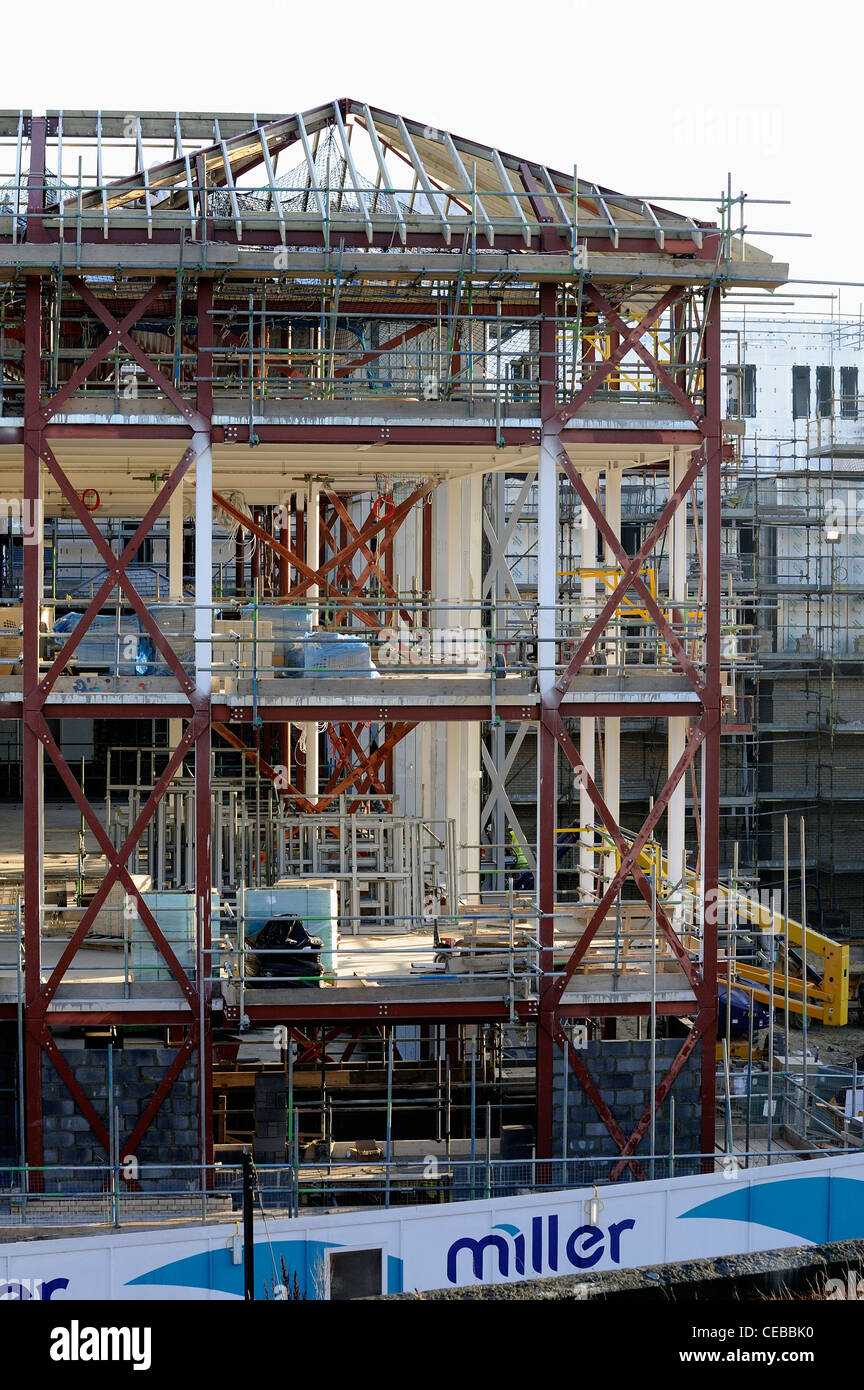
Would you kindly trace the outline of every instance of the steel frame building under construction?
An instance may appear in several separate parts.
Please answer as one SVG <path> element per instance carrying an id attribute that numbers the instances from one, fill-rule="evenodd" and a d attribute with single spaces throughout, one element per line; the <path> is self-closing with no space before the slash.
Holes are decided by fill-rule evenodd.
<path id="1" fill-rule="evenodd" d="M 3 979 L 0 1012 L 12 1037 L 21 1022 L 25 1158 L 37 1168 L 54 1149 L 46 1103 L 58 1078 L 98 1151 L 123 1161 L 138 1151 L 194 1063 L 197 1163 L 214 1163 L 214 1060 L 232 1030 L 279 1026 L 319 1061 L 332 1040 L 415 1024 L 458 1064 L 461 1028 L 493 1024 L 530 1030 L 536 1072 L 536 1156 L 551 1159 L 561 1138 L 561 1094 L 579 1094 L 617 1156 L 611 1174 L 644 1174 L 639 1160 L 681 1072 L 701 1067 L 699 1153 L 714 1152 L 720 739 L 734 704 L 734 662 L 721 643 L 728 594 L 721 575 L 721 471 L 732 456 L 721 414 L 720 306 L 725 295 L 781 286 L 788 271 L 738 236 L 730 199 L 719 223 L 699 220 L 347 98 L 294 116 L 0 112 L 5 187 L 0 188 L 0 493 L 21 508 L 23 659 L 0 680 L 4 719 L 22 725 L 23 987 Z M 339 924 L 353 965 L 320 988 L 249 988 L 214 900 L 267 884 L 280 873 L 328 875 L 291 849 L 313 820 L 331 842 L 365 814 L 444 824 L 455 848 L 419 886 L 438 914 L 433 962 L 429 917 L 414 895 L 401 931 L 386 937 L 383 909 L 369 928 L 388 970 L 363 972 L 364 934 L 342 889 Z M 62 735 L 103 722 L 162 748 L 117 834 L 63 747 Z M 47 931 L 44 787 L 66 792 L 105 863 L 101 879 L 58 934 Z M 188 790 L 185 848 L 194 935 L 179 949 L 157 896 L 141 886 L 141 847 L 179 784 Z M 62 1041 L 79 1032 L 159 1036 L 159 1070 L 113 1117 Z M 622 724 L 651 718 L 665 727 L 669 773 L 642 826 L 621 826 L 619 787 Z M 227 755 L 267 788 L 269 830 L 254 822 L 244 869 L 224 870 L 213 801 Z M 150 973 L 95 976 L 81 965 L 118 893 L 151 955 Z M 278 607 L 296 612 L 359 665 L 345 673 L 293 668 L 266 624 Z M 620 1108 L 601 1058 L 621 1019 L 651 1020 L 650 1074 L 628 1079 L 637 1096 Z M 78 603 L 45 580 L 49 527 L 70 518 L 91 549 L 94 579 Z M 622 485 L 643 473 L 668 475 L 667 502 L 636 545 L 622 526 Z M 520 822 L 507 795 L 508 758 L 529 729 L 536 738 L 536 834 Z M 531 583 L 513 577 L 505 489 L 536 497 Z M 151 535 L 165 531 L 171 625 L 136 576 Z M 442 971 L 439 930 L 463 935 L 476 952 L 501 952 L 501 970 Z M 536 888 L 489 892 L 510 838 Z M 118 640 L 112 674 L 102 679 L 85 644 L 107 625 Z M 562 780 L 577 791 L 579 824 L 563 827 L 557 814 Z M 560 542 L 566 517 L 580 541 L 572 569 Z M 64 630 L 56 621 L 63 607 L 82 616 Z"/>

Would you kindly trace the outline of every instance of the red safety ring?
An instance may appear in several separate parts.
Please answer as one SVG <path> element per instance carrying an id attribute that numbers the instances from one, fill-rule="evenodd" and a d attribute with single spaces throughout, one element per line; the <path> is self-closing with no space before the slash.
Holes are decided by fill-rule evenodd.
<path id="1" fill-rule="evenodd" d="M 81 495 L 81 500 L 87 511 L 92 513 L 99 509 L 101 502 L 100 493 L 94 488 L 86 488 Z"/>
<path id="2" fill-rule="evenodd" d="M 393 515 L 396 509 L 392 495 L 388 494 L 382 494 L 376 500 L 372 509 L 372 514 L 375 519 L 386 519 Z M 382 512 L 378 509 L 383 506 L 389 509 Z"/>

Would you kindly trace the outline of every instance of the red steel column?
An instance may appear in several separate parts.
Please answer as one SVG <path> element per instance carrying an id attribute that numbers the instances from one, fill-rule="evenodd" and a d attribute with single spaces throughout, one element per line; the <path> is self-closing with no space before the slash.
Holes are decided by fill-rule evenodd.
<path id="1" fill-rule="evenodd" d="M 41 277 L 32 275 L 27 281 L 25 305 L 24 382 L 25 440 L 22 511 L 32 524 L 31 544 L 23 547 L 23 666 L 22 793 L 24 867 L 25 1031 L 25 1105 L 27 1162 L 39 1166 L 43 1160 L 41 1056 L 42 1020 L 34 1015 L 40 990 L 41 944 L 41 901 L 43 889 L 43 788 L 42 747 L 27 718 L 31 710 L 36 714 L 39 671 L 39 622 L 42 585 L 42 546 L 35 542 L 41 538 L 41 352 L 42 340 Z M 47 118 L 34 116 L 31 125 L 31 150 L 28 189 L 28 237 L 35 242 L 46 239 L 38 214 L 44 207 Z"/>
<path id="2" fill-rule="evenodd" d="M 711 288 L 706 306 L 704 346 L 705 363 L 704 370 L 706 412 L 704 424 L 706 463 L 703 475 L 704 498 L 704 567 L 706 610 L 706 687 L 703 699 L 708 725 L 703 751 L 703 873 L 704 877 L 703 984 L 700 1001 L 702 1022 L 702 1153 L 713 1154 L 715 1139 L 715 1091 L 717 1008 L 717 929 L 719 857 L 721 565 L 721 377 L 720 290 Z"/>
<path id="3" fill-rule="evenodd" d="M 283 598 L 290 594 L 291 584 L 291 567 L 287 555 L 281 553 L 277 556 L 278 576 L 278 595 Z M 282 722 L 279 726 L 279 762 L 287 769 L 290 765 L 290 723 Z M 295 506 L 293 494 L 283 505 L 286 524 L 280 535 L 280 539 L 290 547 L 292 542 L 291 519 Z"/>
<path id="4" fill-rule="evenodd" d="M 41 1054 L 42 1020 L 34 1014 L 40 992 L 41 946 L 41 903 L 43 891 L 43 749 L 35 728 L 39 705 L 39 625 L 42 588 L 41 493 L 40 365 L 42 328 L 40 276 L 32 274 L 26 282 L 24 368 L 25 429 L 22 515 L 29 520 L 30 536 L 25 529 L 23 549 L 23 665 L 22 794 L 24 869 L 24 1003 L 26 1012 L 25 1057 L 26 1152 L 28 1163 L 39 1166 L 43 1160 Z M 43 159 L 44 155 L 44 118 L 41 122 Z"/>
<path id="5" fill-rule="evenodd" d="M 557 811 L 557 774 L 556 739 L 542 721 L 538 727 L 537 899 L 539 915 L 540 967 L 540 1005 L 536 1034 L 537 1124 L 536 1152 L 539 1158 L 552 1157 L 554 1042 L 556 1019 L 552 981 L 555 886 L 555 838 Z"/>
<path id="6" fill-rule="evenodd" d="M 206 697 L 196 688 L 196 710 L 206 705 L 208 717 L 195 742 L 196 896 L 197 945 L 201 971 L 199 982 L 199 1149 L 201 1164 L 213 1165 L 212 1083 L 213 1057 L 211 985 L 213 971 L 211 913 L 212 876 L 211 863 L 211 756 L 210 683 L 208 678 Z M 197 303 L 198 336 L 197 351 L 197 409 L 206 422 L 206 436 L 199 435 L 195 442 L 210 451 L 212 434 L 213 314 L 213 280 L 201 277 L 198 282 Z M 212 576 L 207 576 L 203 585 L 196 566 L 196 604 L 212 600 Z M 200 453 L 196 468 L 196 490 L 199 486 Z M 212 1183 L 212 1169 L 207 1176 L 208 1186 Z"/>

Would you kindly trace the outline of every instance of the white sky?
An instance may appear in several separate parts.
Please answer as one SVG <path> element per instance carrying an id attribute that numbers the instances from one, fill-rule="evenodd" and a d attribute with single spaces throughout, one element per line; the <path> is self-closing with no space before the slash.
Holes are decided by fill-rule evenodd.
<path id="1" fill-rule="evenodd" d="M 824 0 L 806 7 L 798 0 L 727 0 L 715 6 L 652 6 L 641 0 L 569 0 L 423 5 L 364 4 L 338 0 L 304 6 L 256 0 L 247 3 L 101 0 L 40 0 L 39 4 L 3 8 L 3 107 L 290 112 L 348 95 L 568 171 L 578 162 L 580 175 L 628 194 L 715 197 L 731 171 L 733 188 L 757 198 L 790 200 L 791 207 L 751 207 L 747 219 L 750 229 L 808 231 L 810 240 L 751 236 L 778 259 L 790 261 L 792 276 L 837 281 L 863 280 L 864 179 L 858 163 L 862 12 L 851 0 Z M 841 311 L 858 313 L 864 289 L 841 289 Z M 815 299 L 799 304 L 813 313 L 831 312 L 831 301 Z M 832 293 L 830 287 L 801 286 L 801 293 Z M 713 204 L 687 210 L 714 218 Z"/>

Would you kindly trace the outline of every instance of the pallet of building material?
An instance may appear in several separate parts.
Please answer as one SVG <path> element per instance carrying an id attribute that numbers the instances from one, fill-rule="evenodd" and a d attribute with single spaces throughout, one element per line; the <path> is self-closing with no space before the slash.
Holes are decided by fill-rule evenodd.
<path id="1" fill-rule="evenodd" d="M 511 972 L 523 972 L 529 970 L 533 963 L 533 949 L 527 924 L 521 924 L 523 930 L 513 936 L 513 950 L 511 955 L 509 934 L 473 932 L 455 942 L 455 949 L 447 958 L 448 974 L 497 974 L 506 976 Z"/>
<path id="2" fill-rule="evenodd" d="M 21 659 L 23 648 L 22 626 L 23 618 L 23 607 L 19 605 L 0 605 L 0 674 L 13 675 Z"/>
<path id="3" fill-rule="evenodd" d="M 479 948 L 508 948 L 510 943 L 509 927 L 502 928 L 501 922 L 497 922 L 493 928 L 471 928 L 455 941 L 457 947 L 468 950 Z M 523 921 L 514 923 L 512 944 L 526 947 L 531 944 L 532 928 L 530 923 Z"/>
<path id="4" fill-rule="evenodd" d="M 641 968 L 638 964 L 620 959 L 616 962 L 612 956 L 599 960 L 590 960 L 584 957 L 575 970 L 575 974 L 580 975 L 609 974 L 610 972 L 620 974 L 641 974 Z"/>
<path id="5" fill-rule="evenodd" d="M 62 879 L 58 881 L 49 880 L 46 874 L 43 902 L 46 908 L 57 909 L 64 909 L 76 906 L 77 902 L 78 887 L 77 880 Z"/>
<path id="6" fill-rule="evenodd" d="M 284 641 L 282 651 L 284 665 L 276 675 L 293 678 L 306 677 L 336 678 L 341 677 L 378 677 L 379 673 L 373 662 L 369 643 L 349 634 L 315 631 L 303 635 L 296 641 Z"/>
<path id="7" fill-rule="evenodd" d="M 511 918 L 508 914 L 492 913 L 485 915 L 468 915 L 460 907 L 459 914 L 459 929 L 463 931 L 466 936 L 472 933 L 481 931 L 502 933 L 509 936 Z M 535 930 L 535 925 L 524 913 L 524 909 L 517 915 L 514 908 L 513 929 L 525 932 Z"/>
<path id="8" fill-rule="evenodd" d="M 514 952 L 511 962 L 510 952 L 486 954 L 466 952 L 452 955 L 448 961 L 447 973 L 453 975 L 491 975 L 505 979 L 512 973 L 525 973 L 530 969 L 531 963 L 527 952 L 521 953 Z"/>
<path id="9" fill-rule="evenodd" d="M 88 939 L 96 937 L 119 942 L 130 937 L 133 921 L 137 919 L 137 903 L 130 894 L 127 908 L 127 894 L 123 885 L 115 882 L 111 887 L 104 903 L 97 913 L 88 933 Z M 87 909 L 86 899 L 82 905 L 58 908 L 52 918 L 52 928 L 56 931 L 72 933 Z M 152 885 L 150 875 L 135 873 L 130 875 L 133 881 L 142 893 L 150 892 Z"/>
<path id="10" fill-rule="evenodd" d="M 606 924 L 595 933 L 593 941 L 597 943 L 604 943 L 613 949 L 616 943 L 619 950 L 628 953 L 643 953 L 650 954 L 652 949 L 652 939 L 656 944 L 657 954 L 665 954 L 668 949 L 668 941 L 660 930 L 653 934 L 648 928 L 633 928 L 617 932 Z"/>
<path id="11" fill-rule="evenodd" d="M 338 930 L 338 892 L 335 880 L 326 878 L 287 877 L 279 880 L 272 888 L 244 889 L 242 898 L 247 946 L 254 950 L 255 935 L 274 917 L 298 917 L 310 935 L 321 939 L 322 947 L 320 960 L 324 971 L 322 982 L 334 979 L 337 972 Z"/>
<path id="12" fill-rule="evenodd" d="M 193 603 L 155 603 L 150 606 L 150 612 L 181 664 L 185 667 L 189 668 L 195 665 L 195 609 Z M 170 669 L 158 653 L 155 658 L 154 673 L 167 673 Z"/>
<path id="13" fill-rule="evenodd" d="M 618 908 L 614 905 L 609 908 L 600 926 L 600 931 L 631 931 L 650 922 L 651 911 L 647 904 L 635 903 L 620 904 L 620 916 Z M 569 906 L 564 910 L 555 912 L 554 918 L 555 935 L 580 937 L 584 932 L 597 908 L 590 904 L 585 906 L 577 905 Z"/>
<path id="14" fill-rule="evenodd" d="M 93 934 L 115 938 L 122 938 L 129 935 L 128 925 L 132 919 L 137 917 L 137 900 L 128 894 L 123 884 L 115 881 L 112 885 L 92 929 Z M 138 890 L 143 893 L 152 891 L 152 878 L 149 874 L 131 873 L 130 877 Z"/>
<path id="15" fill-rule="evenodd" d="M 502 896 L 493 900 L 476 903 L 468 903 L 461 899 L 458 905 L 458 912 L 461 917 L 487 917 L 500 919 L 509 917 L 510 907 L 509 898 Z M 522 913 L 531 912 L 534 907 L 533 899 L 527 896 L 519 895 L 514 895 L 513 906 L 514 913 Z"/>
<path id="16" fill-rule="evenodd" d="M 636 938 L 621 936 L 617 940 L 611 935 L 598 933 L 593 938 L 578 968 L 587 972 L 594 970 L 608 970 L 617 964 L 618 969 L 632 969 L 643 970 L 650 967 L 652 956 L 651 942 L 643 937 Z M 677 963 L 670 955 L 668 941 L 658 934 L 655 951 L 655 963 L 658 971 L 668 965 L 677 968 Z M 561 947 L 556 940 L 556 959 Z"/>
<path id="17" fill-rule="evenodd" d="M 273 666 L 273 650 L 274 646 L 272 624 L 268 621 L 259 621 L 256 628 L 254 623 L 246 618 L 235 621 L 214 621 L 213 629 L 211 665 L 214 674 L 252 674 L 258 670 L 270 672 Z"/>
<path id="18" fill-rule="evenodd" d="M 290 663 L 291 647 L 312 631 L 313 614 L 312 607 L 297 603 L 285 604 L 268 603 L 257 605 L 257 618 L 260 633 L 261 624 L 269 624 L 272 632 L 273 644 L 271 665 L 275 674 L 283 674 Z M 245 621 L 254 622 L 255 610 L 249 605 L 244 605 L 242 617 Z"/>

